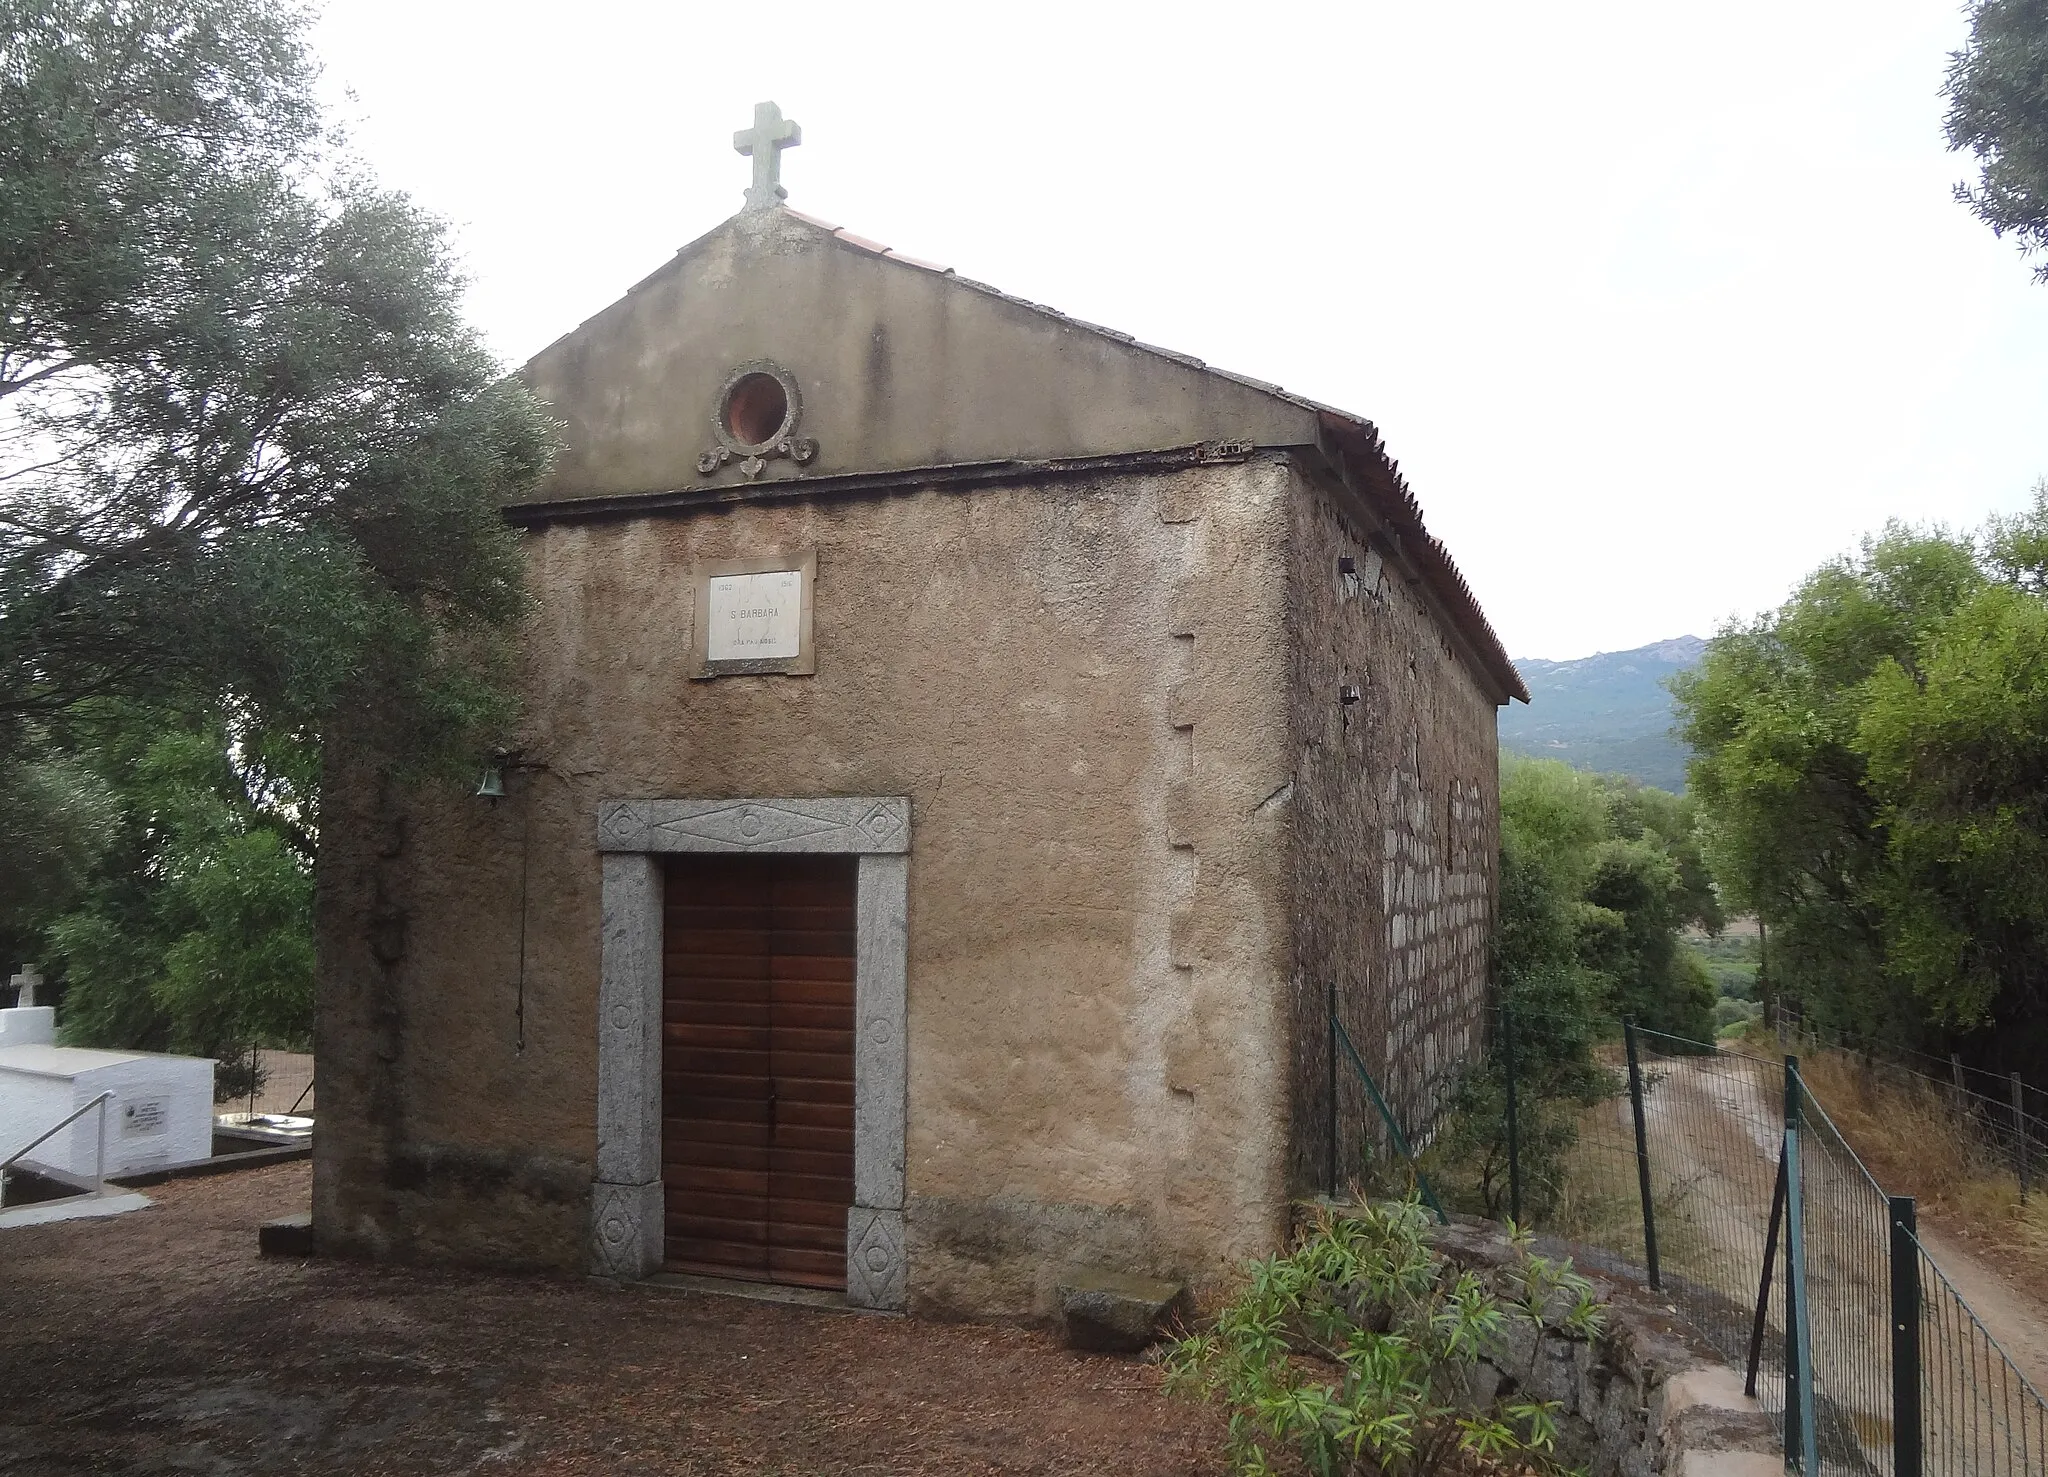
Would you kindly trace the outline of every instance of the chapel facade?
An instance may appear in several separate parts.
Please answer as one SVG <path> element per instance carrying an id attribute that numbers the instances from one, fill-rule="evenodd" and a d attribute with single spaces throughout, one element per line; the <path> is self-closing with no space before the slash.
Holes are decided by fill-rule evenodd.
<path id="1" fill-rule="evenodd" d="M 565 449 L 549 486 L 505 513 L 524 533 L 536 610 L 523 640 L 524 731 L 478 795 L 405 790 L 339 749 L 323 803 L 314 1236 L 332 1251 L 640 1277 L 663 1269 L 843 1290 L 855 1305 L 982 1317 L 1044 1316 L 1062 1267 L 1077 1262 L 1187 1281 L 1198 1295 L 1284 1237 L 1291 1197 L 1346 1180 L 1379 1130 L 1330 1024 L 1334 1016 L 1411 1135 L 1423 1135 L 1480 1039 L 1498 879 L 1497 706 L 1527 693 L 1369 422 L 1041 308 L 786 209 L 773 176 L 777 116 L 761 116 L 748 206 L 525 366 L 524 379 L 563 421 Z"/>

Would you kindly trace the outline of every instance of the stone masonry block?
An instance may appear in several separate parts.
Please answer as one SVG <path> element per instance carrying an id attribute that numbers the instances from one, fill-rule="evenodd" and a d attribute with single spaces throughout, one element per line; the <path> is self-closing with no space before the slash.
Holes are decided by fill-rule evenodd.
<path id="1" fill-rule="evenodd" d="M 1098 1268 L 1073 1266 L 1062 1271 L 1058 1288 L 1065 1338 L 1070 1347 L 1097 1352 L 1136 1352 L 1159 1336 L 1162 1322 L 1183 1298 L 1184 1288 L 1180 1284 Z"/>

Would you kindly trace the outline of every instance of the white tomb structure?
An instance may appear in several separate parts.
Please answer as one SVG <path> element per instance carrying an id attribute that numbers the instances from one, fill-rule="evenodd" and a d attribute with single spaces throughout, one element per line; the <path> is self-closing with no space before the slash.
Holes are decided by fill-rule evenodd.
<path id="1" fill-rule="evenodd" d="M 16 1008 L 0 1010 L 0 1048 L 18 1045 L 47 1045 L 54 1041 L 54 1007 L 36 1005 L 36 993 L 43 981 L 31 966 L 10 979 L 9 984 L 19 991 Z M 10 1152 L 0 1148 L 0 1153 Z"/>
<path id="2" fill-rule="evenodd" d="M 209 1158 L 212 1150 L 214 1062 L 210 1059 L 54 1045 L 54 1009 L 33 1004 L 40 977 L 26 970 L 9 981 L 20 990 L 20 1005 L 0 1011 L 0 1158 L 10 1156 L 69 1114 L 105 1092 L 113 1094 L 103 1110 L 88 1112 L 28 1153 L 20 1167 L 89 1183 L 101 1166 L 102 1118 L 104 1114 L 104 1174 L 115 1176 Z"/>

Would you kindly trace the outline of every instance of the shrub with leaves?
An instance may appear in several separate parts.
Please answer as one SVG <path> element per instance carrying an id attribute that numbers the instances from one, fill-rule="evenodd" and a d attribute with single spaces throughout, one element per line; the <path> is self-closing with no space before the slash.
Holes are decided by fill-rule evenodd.
<path id="1" fill-rule="evenodd" d="M 1171 1390 L 1222 1404 L 1229 1411 L 1229 1454 L 1235 1471 L 1250 1477 L 1303 1467 L 1321 1477 L 1355 1473 L 1424 1474 L 1488 1471 L 1557 1472 L 1557 1406 L 1519 1393 L 1531 1370 L 1507 1370 L 1504 1380 L 1476 1378 L 1482 1358 L 1499 1368 L 1525 1341 L 1532 1361 L 1545 1331 L 1589 1339 L 1600 1329 L 1605 1310 L 1571 1266 L 1532 1255 L 1528 1233 L 1510 1230 L 1515 1262 L 1491 1279 L 1452 1265 L 1428 1243 L 1424 1210 L 1413 1200 L 1321 1212 L 1290 1254 L 1252 1263 L 1247 1284 L 1209 1329 L 1175 1343 L 1165 1361 Z M 1515 1338 L 1518 1322 L 1533 1338 Z"/>

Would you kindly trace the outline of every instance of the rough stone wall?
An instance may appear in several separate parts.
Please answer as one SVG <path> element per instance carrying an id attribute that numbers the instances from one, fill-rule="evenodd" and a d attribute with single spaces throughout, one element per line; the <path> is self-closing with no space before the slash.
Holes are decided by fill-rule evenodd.
<path id="1" fill-rule="evenodd" d="M 1601 1330 L 1589 1341 L 1549 1328 L 1540 1335 L 1526 1320 L 1509 1319 L 1472 1371 L 1474 1394 L 1483 1400 L 1514 1395 L 1557 1403 L 1560 1430 L 1557 1457 L 1564 1463 L 1600 1477 L 1778 1477 L 1784 1470 L 1780 1429 L 1743 1390 L 1743 1378 L 1700 1333 L 1681 1319 L 1666 1295 L 1612 1271 L 1581 1269 L 1607 1310 Z M 1519 1291 L 1509 1273 L 1518 1260 L 1498 1225 L 1464 1218 L 1431 1232 L 1435 1247 L 1455 1266 L 1476 1272 L 1509 1298 Z M 1531 1250 L 1555 1262 L 1583 1259 L 1587 1249 L 1542 1237 Z"/>
<path id="2" fill-rule="evenodd" d="M 1292 1183 L 1297 1190 L 1326 1190 L 1359 1174 L 1364 1156 L 1390 1150 L 1376 1112 L 1328 1029 L 1332 1008 L 1412 1141 L 1425 1139 L 1461 1065 L 1480 1045 L 1496 891 L 1498 782 L 1495 705 L 1427 605 L 1348 520 L 1330 494 L 1303 474 L 1291 486 L 1288 630 L 1297 921 L 1292 982 Z"/>
<path id="3" fill-rule="evenodd" d="M 594 814 L 604 798 L 895 795 L 910 796 L 908 1218 L 911 1305 L 915 1311 L 1027 1317 L 1050 1313 L 1059 1266 L 1077 1259 L 1208 1285 L 1237 1259 L 1277 1242 L 1286 1217 L 1286 985 L 1290 975 L 1284 550 L 1294 481 L 1284 462 L 1260 461 L 1159 475 L 1023 482 L 971 491 L 752 502 L 639 519 L 553 525 L 528 536 L 537 613 L 524 640 L 528 724 L 504 800 L 402 792 L 338 752 L 332 766 L 320 871 L 322 1129 L 315 1157 L 315 1233 L 331 1249 L 580 1270 L 595 1138 L 599 877 Z M 688 679 L 694 562 L 815 547 L 816 675 Z"/>

